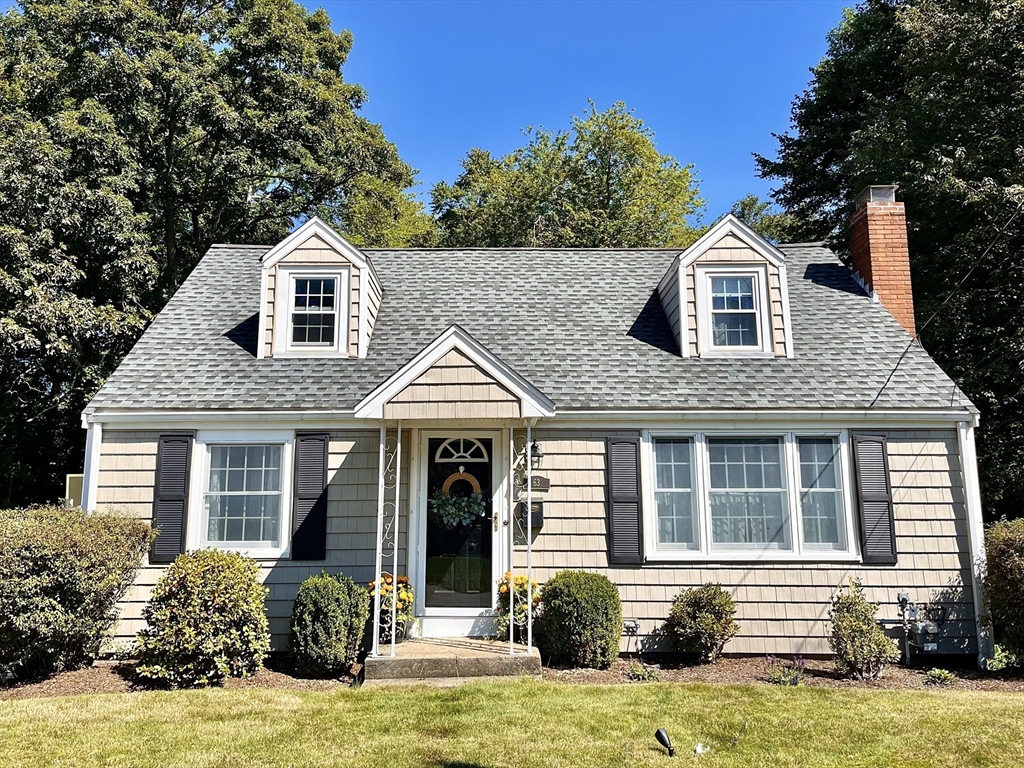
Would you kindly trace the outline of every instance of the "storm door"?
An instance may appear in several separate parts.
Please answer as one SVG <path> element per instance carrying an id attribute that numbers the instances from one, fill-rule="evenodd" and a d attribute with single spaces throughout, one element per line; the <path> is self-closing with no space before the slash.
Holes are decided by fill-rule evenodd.
<path id="1" fill-rule="evenodd" d="M 456 437 L 452 438 L 432 437 L 428 439 L 426 523 L 425 604 L 426 608 L 492 608 L 492 553 L 493 493 L 492 483 L 493 441 L 489 438 Z"/>

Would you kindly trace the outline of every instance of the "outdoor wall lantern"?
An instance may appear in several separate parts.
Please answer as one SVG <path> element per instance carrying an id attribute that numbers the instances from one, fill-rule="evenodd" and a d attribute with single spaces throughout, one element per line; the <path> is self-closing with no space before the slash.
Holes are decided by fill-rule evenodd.
<path id="1" fill-rule="evenodd" d="M 655 737 L 659 744 L 667 750 L 669 757 L 674 757 L 675 751 L 669 736 L 664 728 L 659 728 L 655 733 Z"/>
<path id="2" fill-rule="evenodd" d="M 544 456 L 541 444 L 535 439 L 531 442 L 530 454 L 534 467 L 539 467 Z"/>

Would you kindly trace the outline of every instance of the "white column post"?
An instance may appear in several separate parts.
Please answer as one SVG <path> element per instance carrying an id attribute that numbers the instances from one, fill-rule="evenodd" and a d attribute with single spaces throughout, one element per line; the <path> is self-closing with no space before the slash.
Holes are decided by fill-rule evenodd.
<path id="1" fill-rule="evenodd" d="M 532 602 L 533 598 L 532 591 L 532 465 L 533 461 L 532 452 L 532 424 L 527 424 L 526 461 L 527 472 L 526 477 L 526 518 L 527 558 L 526 572 L 527 578 L 527 654 L 532 647 Z"/>
<path id="2" fill-rule="evenodd" d="M 510 656 L 514 654 L 514 547 L 515 525 L 516 490 L 517 456 L 515 446 L 514 424 L 509 425 L 509 463 L 508 518 L 508 541 L 509 605 L 509 648 Z"/>
<path id="3" fill-rule="evenodd" d="M 396 652 L 398 585 L 399 537 L 401 472 L 402 472 L 402 428 L 401 421 L 397 421 L 396 463 L 395 472 L 394 537 L 393 568 L 392 573 L 393 583 L 391 614 L 391 657 L 395 656 Z"/>
<path id="4" fill-rule="evenodd" d="M 379 472 L 378 485 L 375 569 L 374 579 L 375 583 L 372 649 L 371 656 L 379 656 L 380 614 L 382 579 L 384 520 L 384 493 L 386 422 L 382 420 L 380 429 L 379 448 Z"/>
<path id="5" fill-rule="evenodd" d="M 978 646 L 978 661 L 981 666 L 993 653 L 992 636 L 982 622 L 982 616 L 984 611 L 983 598 L 983 581 L 985 570 L 985 553 L 984 530 L 974 431 L 975 424 L 962 420 L 958 425 L 958 431 L 960 454 L 967 520 L 968 540 L 972 565 L 972 573 L 971 577 Z"/>

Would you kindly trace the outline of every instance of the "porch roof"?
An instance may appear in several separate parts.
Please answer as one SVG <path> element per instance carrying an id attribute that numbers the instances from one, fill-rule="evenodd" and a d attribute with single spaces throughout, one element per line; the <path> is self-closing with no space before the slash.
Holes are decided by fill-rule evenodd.
<path id="1" fill-rule="evenodd" d="M 447 329 L 457 324 L 544 395 L 562 412 L 577 409 L 867 409 L 885 385 L 876 408 L 974 409 L 953 383 L 916 343 L 886 385 L 886 380 L 907 345 L 908 336 L 884 308 L 870 300 L 831 251 L 817 244 L 780 246 L 787 259 L 794 357 L 746 359 L 681 357 L 655 288 L 678 250 L 411 249 L 367 250 L 384 287 L 384 297 L 366 359 L 256 358 L 261 259 L 268 246 L 214 245 L 86 409 L 87 413 L 102 409 L 235 409 L 350 410 L 412 360 Z"/>

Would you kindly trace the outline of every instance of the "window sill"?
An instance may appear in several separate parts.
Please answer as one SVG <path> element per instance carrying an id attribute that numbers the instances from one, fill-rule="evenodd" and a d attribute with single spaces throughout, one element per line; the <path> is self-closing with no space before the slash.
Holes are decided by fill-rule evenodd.
<path id="1" fill-rule="evenodd" d="M 674 563 L 700 565 L 719 563 L 816 563 L 857 564 L 861 562 L 861 557 L 856 554 L 845 552 L 830 553 L 813 551 L 804 553 L 759 551 L 739 552 L 686 553 L 678 552 L 657 551 L 645 553 L 645 563 Z"/>
<path id="2" fill-rule="evenodd" d="M 251 548 L 236 546 L 230 546 L 220 545 L 214 542 L 206 542 L 201 545 L 201 548 L 215 549 L 220 551 L 238 553 L 257 561 L 275 561 L 285 559 L 290 559 L 290 552 L 288 548 L 269 548 L 265 547 Z"/>
<path id="3" fill-rule="evenodd" d="M 739 349 L 733 350 L 719 348 L 700 352 L 698 356 L 704 358 L 773 358 L 777 356 L 773 351 L 759 350 L 743 350 Z"/>
<path id="4" fill-rule="evenodd" d="M 320 348 L 296 349 L 289 349 L 276 351 L 267 359 L 278 358 L 349 358 L 350 356 L 347 351 L 340 351 L 335 348 L 322 347 Z"/>

